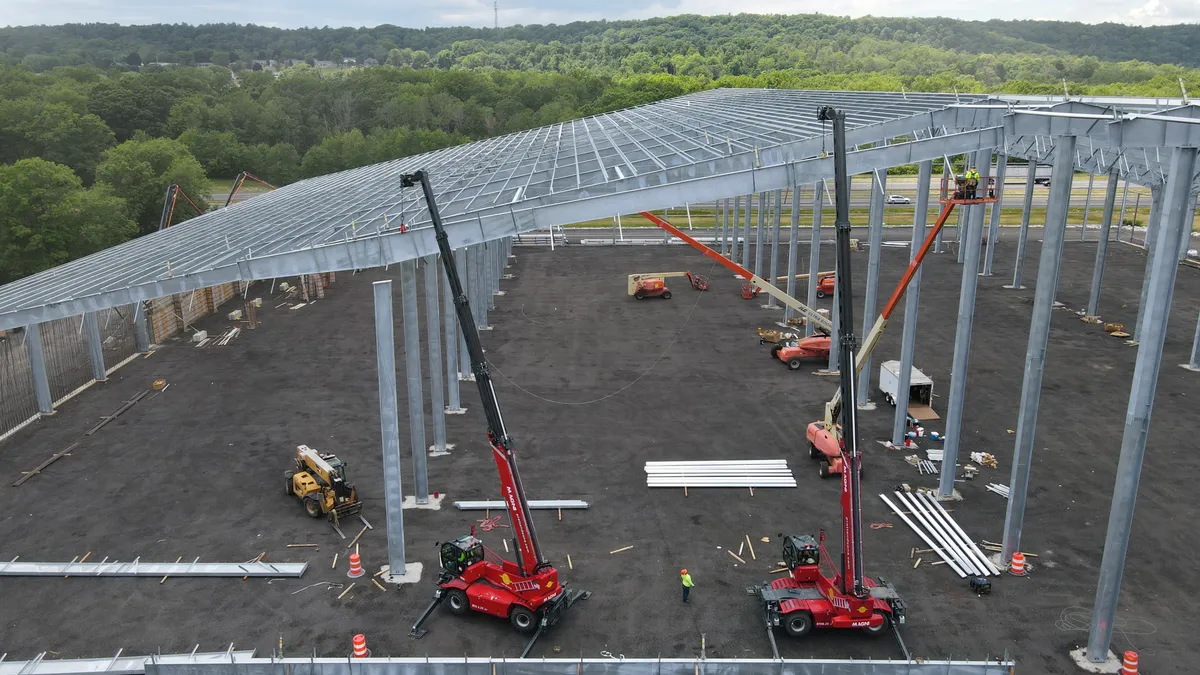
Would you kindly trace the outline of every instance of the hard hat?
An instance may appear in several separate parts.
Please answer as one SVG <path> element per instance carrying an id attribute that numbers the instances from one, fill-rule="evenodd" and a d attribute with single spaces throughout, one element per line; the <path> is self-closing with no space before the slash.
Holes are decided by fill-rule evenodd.
<path id="1" fill-rule="evenodd" d="M 682 575 L 687 575 L 688 573 L 687 569 L 682 569 L 680 573 Z"/>

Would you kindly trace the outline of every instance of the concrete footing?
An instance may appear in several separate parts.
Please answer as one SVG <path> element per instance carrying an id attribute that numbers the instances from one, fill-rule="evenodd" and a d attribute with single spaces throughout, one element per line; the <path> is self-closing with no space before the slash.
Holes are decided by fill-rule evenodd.
<path id="1" fill-rule="evenodd" d="M 410 495 L 403 497 L 403 509 L 436 510 L 440 510 L 445 496 L 444 492 L 436 496 L 429 495 L 427 504 L 417 504 L 415 496 Z"/>
<path id="2" fill-rule="evenodd" d="M 398 584 L 415 584 L 420 582 L 423 570 L 423 563 L 417 562 L 410 562 L 405 565 L 404 572 L 399 574 L 392 574 L 389 565 L 384 565 L 379 569 L 382 573 L 379 577 L 383 583 Z"/>
<path id="3" fill-rule="evenodd" d="M 1116 655 L 1109 651 L 1106 659 L 1103 663 L 1094 663 L 1087 658 L 1085 646 L 1070 651 L 1070 655 L 1077 665 L 1086 672 L 1097 673 L 1108 673 L 1115 674 L 1120 672 L 1122 667 L 1122 662 Z"/>

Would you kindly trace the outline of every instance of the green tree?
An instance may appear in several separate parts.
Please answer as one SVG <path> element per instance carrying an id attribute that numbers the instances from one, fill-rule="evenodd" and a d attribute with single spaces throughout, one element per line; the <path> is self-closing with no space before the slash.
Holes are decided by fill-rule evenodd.
<path id="1" fill-rule="evenodd" d="M 128 65 L 136 67 L 140 67 L 142 64 L 142 60 L 139 52 L 133 51 L 126 56 L 125 61 Z"/>
<path id="2" fill-rule="evenodd" d="M 287 143 L 279 143 L 269 148 L 264 156 L 263 178 L 278 187 L 298 180 L 300 176 L 301 158 L 295 147 Z"/>
<path id="3" fill-rule="evenodd" d="M 301 166 L 301 174 L 305 177 L 318 176 L 354 168 L 368 164 L 373 160 L 365 138 L 361 131 L 355 129 L 344 133 L 329 136 L 305 153 Z"/>
<path id="4" fill-rule="evenodd" d="M 175 182 L 194 200 L 202 200 L 213 191 L 201 165 L 189 152 L 186 146 L 177 140 L 157 139 L 127 141 L 106 151 L 96 171 L 97 181 L 111 186 L 113 193 L 126 200 L 130 213 L 142 234 L 157 230 L 165 188 Z M 188 216 L 181 214 L 176 216 L 176 222 Z"/>
<path id="5" fill-rule="evenodd" d="M 104 186 L 84 190 L 79 178 L 68 167 L 37 159 L 26 159 L 11 165 L 0 165 L 0 283 L 6 283 L 127 240 L 137 233 L 136 227 L 128 215 L 125 203 Z"/>
<path id="6" fill-rule="evenodd" d="M 44 159 L 66 165 L 73 169 L 88 186 L 94 181 L 96 167 L 103 152 L 115 144 L 115 136 L 99 117 L 93 114 L 79 115 L 63 104 L 46 105 L 35 119 L 27 137 L 40 149 L 39 155 Z"/>

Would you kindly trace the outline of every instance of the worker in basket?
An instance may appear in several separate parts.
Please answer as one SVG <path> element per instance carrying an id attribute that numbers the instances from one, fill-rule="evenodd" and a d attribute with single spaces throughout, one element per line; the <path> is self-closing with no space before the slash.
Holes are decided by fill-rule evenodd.
<path id="1" fill-rule="evenodd" d="M 988 198 L 991 199 L 995 198 L 995 178 L 991 176 L 988 180 Z"/>
<path id="2" fill-rule="evenodd" d="M 956 188 L 953 197 L 956 200 L 960 200 L 965 198 L 965 190 L 966 180 L 965 176 L 955 176 L 955 182 Z"/>
<path id="3" fill-rule="evenodd" d="M 975 199 L 980 176 L 975 166 L 969 168 L 966 174 L 966 187 L 967 199 Z"/>

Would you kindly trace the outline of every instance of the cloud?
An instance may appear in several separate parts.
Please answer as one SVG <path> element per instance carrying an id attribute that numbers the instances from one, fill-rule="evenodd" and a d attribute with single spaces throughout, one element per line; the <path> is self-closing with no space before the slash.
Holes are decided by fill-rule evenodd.
<path id="1" fill-rule="evenodd" d="M 1147 25 L 1200 21 L 1200 0 L 1148 0 L 1132 9 L 1118 0 L 1064 0 L 1051 4 L 1036 0 L 1020 0 L 1002 5 L 982 3 L 947 4 L 942 0 L 912 0 L 900 5 L 891 0 L 846 0 L 836 6 L 814 0 L 746 0 L 732 5 L 726 0 L 607 0 L 601 4 L 591 0 L 499 0 L 500 25 L 551 23 L 604 19 L 637 19 L 685 14 L 717 15 L 741 12 L 770 14 L 830 12 L 850 16 L 948 16 L 954 18 L 982 20 L 993 18 L 1108 21 Z M 493 22 L 493 0 L 352 0 L 338 4 L 322 0 L 257 0 L 251 3 L 231 3 L 227 0 L 209 0 L 206 4 L 233 8 L 214 12 L 193 12 L 181 17 L 178 4 L 147 0 L 0 0 L 0 21 L 10 25 L 55 24 L 63 21 L 135 24 L 210 21 L 232 21 L 284 27 L 319 26 L 370 26 L 385 23 L 411 27 L 459 25 L 490 26 Z"/>

